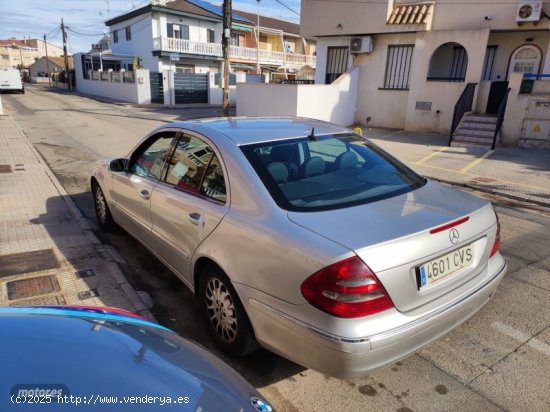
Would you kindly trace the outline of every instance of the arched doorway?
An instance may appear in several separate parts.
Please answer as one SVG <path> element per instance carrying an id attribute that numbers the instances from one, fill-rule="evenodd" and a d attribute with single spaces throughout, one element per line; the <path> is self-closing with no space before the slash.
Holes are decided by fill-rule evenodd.
<path id="1" fill-rule="evenodd" d="M 427 79 L 429 81 L 441 81 L 464 82 L 465 80 L 468 63 L 468 55 L 464 47 L 458 43 L 454 42 L 448 42 L 438 47 L 431 56 L 430 61 Z"/>
<path id="2" fill-rule="evenodd" d="M 508 80 L 513 72 L 525 73 L 538 73 L 540 69 L 541 58 L 542 54 L 540 50 L 536 46 L 530 45 L 523 45 L 514 50 L 510 56 L 510 60 L 506 81 L 492 81 L 487 103 L 486 114 L 497 115 L 501 103 L 506 94 L 509 84 Z"/>
<path id="3" fill-rule="evenodd" d="M 516 49 L 512 54 L 510 59 L 510 63 L 508 73 L 508 79 L 512 72 L 529 73 L 538 73 L 540 68 L 541 57 L 542 53 L 538 48 L 532 45 L 525 45 Z"/>

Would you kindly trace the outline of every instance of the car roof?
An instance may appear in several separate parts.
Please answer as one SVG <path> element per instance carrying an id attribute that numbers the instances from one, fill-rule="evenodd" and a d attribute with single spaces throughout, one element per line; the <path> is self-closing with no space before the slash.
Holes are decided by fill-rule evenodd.
<path id="1" fill-rule="evenodd" d="M 215 139 L 215 134 L 223 134 L 231 140 L 237 145 L 243 145 L 303 137 L 311 134 L 313 129 L 315 135 L 321 135 L 346 132 L 350 132 L 346 128 L 333 124 L 318 120 L 305 118 L 287 117 L 234 117 L 230 118 L 211 118 L 171 123 L 161 126 L 159 130 L 165 128 L 182 128 L 192 130 Z"/>

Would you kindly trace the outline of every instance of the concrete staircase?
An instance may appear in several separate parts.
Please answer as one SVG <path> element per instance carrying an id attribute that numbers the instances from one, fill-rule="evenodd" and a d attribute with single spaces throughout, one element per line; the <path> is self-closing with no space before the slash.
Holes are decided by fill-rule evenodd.
<path id="1" fill-rule="evenodd" d="M 453 135 L 451 143 L 451 147 L 459 147 L 485 149 L 490 150 L 493 142 L 493 137 L 496 129 L 497 117 L 483 114 L 474 113 L 470 112 L 465 114 Z"/>

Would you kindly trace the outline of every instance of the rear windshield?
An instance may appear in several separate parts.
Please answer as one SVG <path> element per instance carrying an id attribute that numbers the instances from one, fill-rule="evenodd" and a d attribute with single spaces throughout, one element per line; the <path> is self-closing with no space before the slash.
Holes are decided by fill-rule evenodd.
<path id="1" fill-rule="evenodd" d="M 341 208 L 380 200 L 415 190 L 425 184 L 425 179 L 421 177 L 379 148 L 356 134 L 342 134 L 300 138 L 291 140 L 264 143 L 241 146 L 243 152 L 254 168 L 275 201 L 281 208 L 291 211 L 314 211 Z"/>

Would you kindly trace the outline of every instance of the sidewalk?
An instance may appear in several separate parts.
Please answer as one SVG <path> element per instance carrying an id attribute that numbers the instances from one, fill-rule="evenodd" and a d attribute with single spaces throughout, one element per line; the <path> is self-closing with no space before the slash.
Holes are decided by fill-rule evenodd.
<path id="1" fill-rule="evenodd" d="M 67 304 L 117 307 L 136 312 L 152 320 L 152 315 L 141 298 L 129 284 L 118 266 L 116 252 L 100 242 L 93 233 L 72 201 L 43 160 L 10 116 L 0 116 L 0 242 L 0 305 L 48 305 Z"/>
<path id="2" fill-rule="evenodd" d="M 498 147 L 494 150 L 485 150 L 448 147 L 448 135 L 414 133 L 397 130 L 370 128 L 363 128 L 363 135 L 404 162 L 418 173 L 431 179 L 472 188 L 497 195 L 550 208 L 550 149 L 530 148 L 506 148 Z"/>

